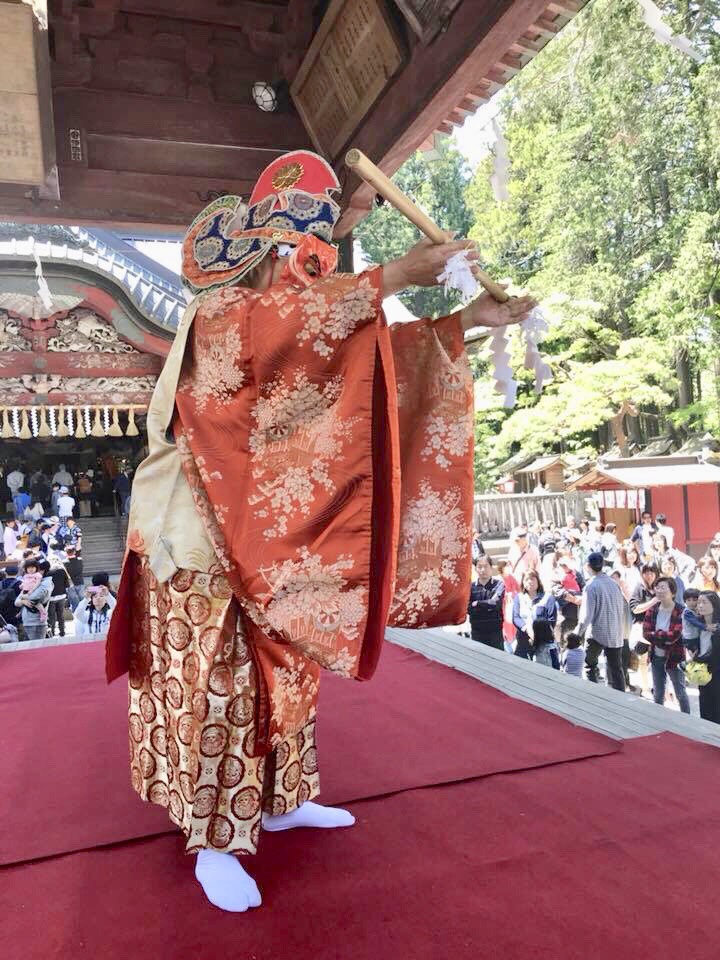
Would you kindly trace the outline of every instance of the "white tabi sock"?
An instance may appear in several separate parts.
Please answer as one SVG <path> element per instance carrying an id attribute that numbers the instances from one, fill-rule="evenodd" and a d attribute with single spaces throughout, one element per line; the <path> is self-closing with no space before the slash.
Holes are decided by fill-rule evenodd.
<path id="1" fill-rule="evenodd" d="M 262 817 L 262 828 L 270 832 L 290 829 L 298 827 L 325 828 L 349 827 L 355 823 L 355 817 L 348 811 L 340 808 L 326 807 L 311 801 L 307 801 L 294 810 L 284 814 L 274 816 L 264 813 Z"/>
<path id="2" fill-rule="evenodd" d="M 195 875 L 209 901 L 220 909 L 231 912 L 244 912 L 249 908 L 261 906 L 261 896 L 255 881 L 246 873 L 236 856 L 204 848 L 197 855 L 195 870 Z"/>

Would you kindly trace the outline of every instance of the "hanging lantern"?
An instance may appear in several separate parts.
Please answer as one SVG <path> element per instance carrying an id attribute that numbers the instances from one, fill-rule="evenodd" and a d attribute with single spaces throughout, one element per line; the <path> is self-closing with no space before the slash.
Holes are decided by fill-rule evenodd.
<path id="1" fill-rule="evenodd" d="M 96 407 L 93 425 L 90 432 L 93 437 L 103 437 L 105 434 L 101 421 L 101 417 L 100 408 Z"/>
<path id="2" fill-rule="evenodd" d="M 77 423 L 74 434 L 76 438 L 86 438 L 87 434 L 83 424 L 83 418 L 81 408 L 76 413 Z"/>
<path id="3" fill-rule="evenodd" d="M 117 437 L 123 435 L 119 422 L 118 413 L 118 409 L 116 406 L 113 410 L 112 424 L 106 431 L 109 436 Z"/>
<path id="4" fill-rule="evenodd" d="M 17 407 L 12 407 L 12 419 L 13 429 L 15 437 L 20 438 L 20 425 L 19 412 Z"/>
<path id="5" fill-rule="evenodd" d="M 32 437 L 37 437 L 39 430 L 38 416 L 38 412 L 36 407 L 30 407 L 30 421 L 32 432 Z"/>
<path id="6" fill-rule="evenodd" d="M 23 408 L 22 412 L 21 427 L 18 436 L 22 439 L 30 439 L 33 435 L 28 424 L 28 414 L 27 409 Z"/>
<path id="7" fill-rule="evenodd" d="M 50 428 L 48 426 L 46 418 L 46 409 L 44 406 L 40 408 L 40 423 L 37 435 L 40 437 L 48 437 L 52 435 Z"/>
<path id="8" fill-rule="evenodd" d="M 10 422 L 7 408 L 3 408 L 2 413 L 2 427 L 0 430 L 0 437 L 5 439 L 13 437 L 13 431 Z"/>
<path id="9" fill-rule="evenodd" d="M 125 432 L 125 436 L 137 436 L 139 432 L 135 422 L 135 409 L 130 407 L 129 412 L 128 426 Z"/>

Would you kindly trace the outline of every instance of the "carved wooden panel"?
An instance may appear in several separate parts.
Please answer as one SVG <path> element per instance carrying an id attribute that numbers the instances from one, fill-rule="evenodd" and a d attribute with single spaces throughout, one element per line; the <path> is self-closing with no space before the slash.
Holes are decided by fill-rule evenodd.
<path id="1" fill-rule="evenodd" d="M 336 157 L 404 61 L 402 48 L 389 21 L 383 0 L 333 0 L 310 47 L 291 88 L 292 97 L 317 148 L 329 158 Z"/>

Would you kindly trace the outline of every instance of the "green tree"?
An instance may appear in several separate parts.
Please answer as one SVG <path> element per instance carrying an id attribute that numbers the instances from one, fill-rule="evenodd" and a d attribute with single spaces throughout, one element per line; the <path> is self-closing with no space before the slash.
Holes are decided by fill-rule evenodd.
<path id="1" fill-rule="evenodd" d="M 428 160 L 419 151 L 405 163 L 394 179 L 398 186 L 409 196 L 443 229 L 454 231 L 460 236 L 467 236 L 472 221 L 465 197 L 465 191 L 471 175 L 462 156 L 449 140 L 442 140 L 439 148 L 440 158 Z M 420 234 L 412 224 L 388 204 L 384 204 L 365 219 L 355 232 L 365 254 L 372 262 L 383 263 L 401 256 L 420 239 Z M 457 306 L 457 298 L 447 294 L 440 288 L 421 288 L 413 287 L 400 294 L 400 300 L 417 316 L 442 316 Z"/>
<path id="2" fill-rule="evenodd" d="M 665 11 L 676 27 L 690 33 L 705 57 L 703 65 L 655 41 L 633 0 L 595 0 L 507 87 L 500 111 L 510 156 L 509 201 L 495 202 L 488 183 L 492 157 L 481 163 L 466 194 L 475 222 L 470 234 L 478 242 L 492 272 L 530 287 L 542 300 L 552 326 L 544 348 L 551 360 L 556 379 L 539 399 L 533 394 L 529 377 L 522 375 L 518 408 L 503 419 L 496 435 L 478 434 L 479 460 L 492 463 L 520 448 L 532 452 L 605 447 L 612 441 L 605 426 L 627 400 L 655 418 L 630 418 L 628 428 L 635 442 L 643 442 L 646 422 L 660 423 L 674 431 L 717 428 L 720 373 L 719 199 L 720 45 L 712 27 L 717 4 L 668 3 Z"/>

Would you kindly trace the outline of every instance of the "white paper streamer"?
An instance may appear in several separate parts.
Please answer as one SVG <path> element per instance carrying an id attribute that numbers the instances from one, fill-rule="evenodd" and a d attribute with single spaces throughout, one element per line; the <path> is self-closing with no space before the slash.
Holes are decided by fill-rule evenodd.
<path id="1" fill-rule="evenodd" d="M 92 429 L 91 424 L 90 410 L 89 406 L 85 406 L 84 410 L 85 432 L 90 435 Z"/>
<path id="2" fill-rule="evenodd" d="M 21 427 L 20 429 L 19 411 L 17 407 L 12 407 L 12 424 L 14 433 L 16 437 L 19 437 Z"/>
<path id="3" fill-rule="evenodd" d="M 53 437 L 57 436 L 56 415 L 56 409 L 52 406 L 48 408 L 49 426 L 51 434 Z"/>
<path id="4" fill-rule="evenodd" d="M 48 285 L 44 277 L 40 258 L 33 245 L 32 253 L 36 264 L 35 274 L 37 278 L 38 295 L 46 310 L 50 312 L 53 307 L 53 299 Z"/>
<path id="5" fill-rule="evenodd" d="M 31 427 L 32 431 L 33 437 L 37 437 L 39 428 L 37 407 L 31 407 L 30 412 Z"/>
<path id="6" fill-rule="evenodd" d="M 66 410 L 66 425 L 70 436 L 74 435 L 73 409 L 74 408 L 69 407 Z"/>
<path id="7" fill-rule="evenodd" d="M 464 301 L 468 301 L 477 295 L 479 284 L 472 272 L 472 268 L 466 252 L 461 250 L 449 258 L 442 273 L 438 277 L 438 282 L 443 283 L 446 294 L 452 290 L 456 291 Z"/>
<path id="8" fill-rule="evenodd" d="M 690 57 L 697 63 L 702 63 L 704 58 L 702 54 L 689 38 L 681 34 L 675 34 L 670 26 L 664 21 L 662 12 L 652 0 L 638 0 L 642 13 L 643 18 L 653 33 L 657 41 L 664 45 L 673 47 L 682 53 Z"/>
<path id="9" fill-rule="evenodd" d="M 507 142 L 495 116 L 490 123 L 495 137 L 493 172 L 490 178 L 490 182 L 495 200 L 500 202 L 509 200 L 509 194 L 507 186 L 510 163 Z"/>
<path id="10" fill-rule="evenodd" d="M 108 407 L 103 407 L 103 428 L 106 435 L 109 433 L 110 425 L 110 415 Z"/>

